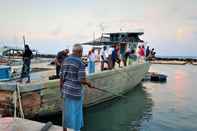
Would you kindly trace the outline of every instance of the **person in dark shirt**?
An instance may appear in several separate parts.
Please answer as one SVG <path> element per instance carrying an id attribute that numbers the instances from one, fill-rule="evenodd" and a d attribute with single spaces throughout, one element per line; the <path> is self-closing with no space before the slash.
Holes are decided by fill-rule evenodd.
<path id="1" fill-rule="evenodd" d="M 30 83 L 30 68 L 31 60 L 33 56 L 33 54 L 28 45 L 25 45 L 25 50 L 23 54 L 23 64 L 21 73 L 21 77 L 20 78 L 17 82 L 18 82 L 22 83 L 23 79 L 23 78 L 27 77 L 29 79 L 25 82 L 28 83 Z"/>
<path id="2" fill-rule="evenodd" d="M 154 58 L 156 53 L 154 48 L 152 48 L 151 53 L 151 57 Z"/>
<path id="3" fill-rule="evenodd" d="M 126 51 L 124 56 L 125 60 L 125 64 L 123 65 L 127 66 L 127 61 L 131 53 L 131 50 L 130 49 Z"/>
<path id="4" fill-rule="evenodd" d="M 56 75 L 59 79 L 59 74 L 61 67 L 62 63 L 67 56 L 68 56 L 69 52 L 69 50 L 67 49 L 64 50 L 59 52 L 58 53 L 56 57 L 55 64 L 56 62 Z"/>
<path id="5" fill-rule="evenodd" d="M 112 68 L 116 67 L 115 66 L 116 61 L 117 62 L 120 68 L 120 61 L 121 61 L 118 54 L 119 50 L 120 49 L 116 46 L 114 46 L 114 50 L 112 52 Z"/>
<path id="6" fill-rule="evenodd" d="M 146 56 L 147 58 L 150 54 L 150 51 L 149 46 L 147 46 L 146 51 Z"/>

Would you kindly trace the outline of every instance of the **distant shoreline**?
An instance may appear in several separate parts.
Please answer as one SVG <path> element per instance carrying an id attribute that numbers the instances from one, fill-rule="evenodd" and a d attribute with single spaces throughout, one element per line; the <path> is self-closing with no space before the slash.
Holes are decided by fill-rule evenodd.
<path id="1" fill-rule="evenodd" d="M 166 64 L 179 65 L 183 65 L 188 64 L 197 65 L 197 58 L 178 58 L 172 57 L 174 58 L 166 57 L 167 58 L 161 57 L 155 57 L 154 59 L 148 60 L 153 64 Z"/>
<path id="2" fill-rule="evenodd" d="M 154 57 L 156 58 L 150 60 L 149 59 L 150 63 L 155 64 L 164 64 L 179 65 L 183 65 L 188 64 L 197 65 L 197 58 L 190 58 L 184 57 L 186 58 L 182 57 Z M 37 54 L 36 57 L 47 58 L 54 58 L 57 56 L 54 54 Z"/>

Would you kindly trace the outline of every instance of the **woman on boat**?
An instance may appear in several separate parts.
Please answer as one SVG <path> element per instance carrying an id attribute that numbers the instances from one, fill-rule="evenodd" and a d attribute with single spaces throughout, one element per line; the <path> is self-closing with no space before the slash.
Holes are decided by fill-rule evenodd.
<path id="1" fill-rule="evenodd" d="M 28 45 L 25 45 L 25 50 L 23 54 L 23 65 L 20 79 L 16 82 L 20 82 L 20 83 L 24 80 L 22 79 L 26 77 L 29 79 L 25 82 L 28 83 L 30 83 L 30 67 L 31 61 L 33 54 Z"/>
<path id="2" fill-rule="evenodd" d="M 88 56 L 88 73 L 90 74 L 95 72 L 95 64 L 96 56 L 93 48 L 89 51 Z"/>
<path id="3" fill-rule="evenodd" d="M 137 54 L 138 56 L 138 62 L 141 63 L 143 62 L 145 54 L 144 46 L 142 45 L 143 46 L 138 46 Z"/>
<path id="4" fill-rule="evenodd" d="M 67 128 L 74 129 L 74 131 L 80 131 L 80 128 L 83 127 L 83 101 L 83 95 L 84 97 L 83 90 L 83 86 L 81 85 L 86 85 L 91 88 L 94 88 L 91 83 L 87 80 L 85 72 L 85 66 L 81 58 L 83 50 L 82 46 L 78 44 L 77 44 L 73 46 L 72 55 L 69 56 L 64 59 L 61 70 L 60 71 L 60 89 L 64 99 L 63 114 L 63 125 L 64 131 L 67 131 Z"/>
<path id="5" fill-rule="evenodd" d="M 143 44 L 140 50 L 140 54 L 141 58 L 144 58 L 145 56 L 145 49 Z"/>

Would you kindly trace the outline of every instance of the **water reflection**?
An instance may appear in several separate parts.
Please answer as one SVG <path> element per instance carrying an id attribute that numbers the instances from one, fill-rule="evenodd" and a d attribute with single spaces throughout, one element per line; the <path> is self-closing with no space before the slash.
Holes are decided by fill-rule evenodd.
<path id="1" fill-rule="evenodd" d="M 87 110 L 85 110 L 85 116 L 84 114 L 85 120 L 85 128 L 81 131 L 126 131 L 139 130 L 142 122 L 145 121 L 149 121 L 150 118 L 151 120 L 151 114 L 152 110 L 153 102 L 149 94 L 145 91 L 145 87 L 141 85 L 136 88 L 125 95 L 126 97 L 113 100 L 99 105 L 91 108 Z"/>
<path id="2" fill-rule="evenodd" d="M 143 83 L 144 87 L 141 85 L 136 88 L 125 95 L 126 97 L 113 100 L 94 107 L 84 111 L 85 123 L 85 128 L 81 131 L 134 131 L 138 130 L 143 131 L 196 131 L 197 127 L 196 122 L 197 124 L 197 103 L 196 105 L 197 98 L 196 94 L 197 90 L 196 86 L 197 84 L 196 78 L 197 70 L 196 66 L 186 65 L 187 66 L 161 65 L 152 65 L 150 71 L 159 71 L 159 73 L 166 74 L 168 77 L 167 83 L 163 83 L 165 84 L 147 82 Z M 45 123 L 50 120 L 57 124 L 61 125 L 61 114 L 51 117 L 47 116 Z M 42 117 L 40 120 L 44 120 Z"/>
<path id="3" fill-rule="evenodd" d="M 81 130 L 84 131 L 133 131 L 140 130 L 141 126 L 141 123 L 145 121 L 147 122 L 151 119 L 153 102 L 149 93 L 147 93 L 146 89 L 144 86 L 140 85 L 139 86 L 124 95 L 124 97 L 115 99 L 93 107 L 84 109 L 84 113 L 85 127 Z M 41 116 L 35 119 L 33 119 L 41 122 L 45 122 L 52 121 L 54 125 L 55 124 L 58 125 L 62 125 L 62 123 L 61 118 L 62 120 L 61 112 L 58 113 L 45 116 Z"/>
<path id="4" fill-rule="evenodd" d="M 141 131 L 169 131 L 167 130 L 174 131 L 196 131 L 197 127 L 195 123 L 197 122 L 196 116 L 197 116 L 196 108 L 197 106 L 196 102 L 197 98 L 195 94 L 196 94 L 197 88 L 195 88 L 197 83 L 196 78 L 195 78 L 197 70 L 196 66 L 186 65 L 187 66 L 169 65 L 152 65 L 150 71 L 154 70 L 158 70 L 162 73 L 166 74 L 168 77 L 167 83 L 163 84 L 149 83 L 144 83 L 145 87 L 146 85 L 146 90 L 150 95 L 151 93 L 151 97 L 154 102 L 154 106 L 152 108 L 152 118 L 149 122 L 141 124 Z"/>
<path id="5" fill-rule="evenodd" d="M 180 98 L 184 96 L 184 93 L 187 88 L 187 86 L 189 83 L 188 84 L 187 72 L 186 72 L 183 70 L 176 70 L 175 73 L 174 78 L 174 82 L 175 80 L 174 84 L 172 84 L 173 89 L 175 90 L 176 96 Z"/>

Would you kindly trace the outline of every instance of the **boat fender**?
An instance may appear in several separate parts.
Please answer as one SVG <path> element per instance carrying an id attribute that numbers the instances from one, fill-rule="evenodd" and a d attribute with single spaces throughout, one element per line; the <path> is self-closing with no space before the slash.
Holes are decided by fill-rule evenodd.
<path id="1" fill-rule="evenodd" d="M 51 127 L 53 124 L 52 122 L 47 122 L 42 128 L 40 131 L 48 131 Z"/>
<path id="2" fill-rule="evenodd" d="M 167 76 L 162 74 L 152 74 L 150 77 L 150 81 L 160 82 L 164 82 L 167 81 Z"/>

